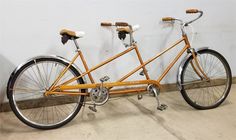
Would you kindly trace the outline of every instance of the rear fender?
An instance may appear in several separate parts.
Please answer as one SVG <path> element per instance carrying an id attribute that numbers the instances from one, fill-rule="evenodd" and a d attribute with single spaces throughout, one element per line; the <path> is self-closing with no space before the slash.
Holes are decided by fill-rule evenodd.
<path id="1" fill-rule="evenodd" d="M 15 69 L 11 74 L 7 84 L 7 97 L 9 100 L 8 90 L 11 83 L 15 74 L 26 64 L 31 61 L 36 60 L 34 59 L 47 58 L 51 58 L 60 59 L 61 61 L 65 61 L 64 62 L 69 64 L 70 62 L 70 61 L 60 56 L 53 55 L 49 55 L 45 56 L 47 55 L 41 55 L 43 56 L 38 56 L 31 58 L 25 62 L 22 63 L 17 67 Z M 72 68 L 73 66 L 81 75 L 82 73 L 82 71 L 74 64 L 72 64 Z M 82 77 L 82 78 L 85 84 L 86 82 L 87 84 L 87 81 L 85 77 Z"/>

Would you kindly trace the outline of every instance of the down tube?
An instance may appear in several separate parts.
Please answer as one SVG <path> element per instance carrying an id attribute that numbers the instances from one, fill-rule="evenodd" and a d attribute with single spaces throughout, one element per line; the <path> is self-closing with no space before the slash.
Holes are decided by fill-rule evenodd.
<path id="1" fill-rule="evenodd" d="M 150 59 L 145 62 L 139 66 L 137 67 L 133 70 L 124 76 L 119 80 L 117 81 L 119 82 L 123 81 L 129 77 L 143 67 L 147 65 L 162 55 L 173 48 L 177 46 L 175 45 L 177 45 L 183 41 L 184 41 L 184 38 L 181 39 L 171 46 L 172 47 L 167 48 L 161 52 L 157 54 L 157 55 Z"/>
<path id="2" fill-rule="evenodd" d="M 173 66 L 177 61 L 189 47 L 189 45 L 185 45 L 185 46 L 181 51 L 175 58 L 171 63 L 165 70 L 161 76 L 159 77 L 157 81 L 160 82 L 161 82 L 161 81 L 166 75 Z"/>

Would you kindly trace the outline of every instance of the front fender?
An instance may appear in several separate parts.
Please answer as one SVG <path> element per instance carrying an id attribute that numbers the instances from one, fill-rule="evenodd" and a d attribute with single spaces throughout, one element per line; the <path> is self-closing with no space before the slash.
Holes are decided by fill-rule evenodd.
<path id="1" fill-rule="evenodd" d="M 177 74 L 177 83 L 176 81 L 178 89 L 181 90 L 182 90 L 181 85 L 181 78 L 182 74 L 181 76 L 183 69 L 183 67 L 186 62 L 192 55 L 191 53 L 188 53 L 181 62 L 178 69 Z M 195 49 L 196 53 L 198 54 L 199 51 L 204 50 L 210 48 L 208 47 L 200 47 L 202 48 Z"/>

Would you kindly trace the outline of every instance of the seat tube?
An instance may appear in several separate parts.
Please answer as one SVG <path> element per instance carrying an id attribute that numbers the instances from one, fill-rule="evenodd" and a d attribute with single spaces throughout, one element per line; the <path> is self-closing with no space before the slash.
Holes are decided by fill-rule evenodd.
<path id="1" fill-rule="evenodd" d="M 78 50 L 79 55 L 83 64 L 86 71 L 86 72 L 90 70 L 89 69 L 83 55 L 81 51 L 82 50 Z M 94 84 L 94 80 L 90 72 L 88 72 L 88 76 L 92 84 L 93 82 Z"/>
<path id="2" fill-rule="evenodd" d="M 81 51 L 77 42 L 75 38 L 72 38 L 73 41 L 75 45 L 76 49 L 76 52 L 77 50 L 80 57 L 86 71 L 87 72 L 89 70 L 87 64 Z M 94 83 L 94 80 L 90 72 L 88 74 L 89 80 L 90 78 L 91 83 Z"/>
<path id="3" fill-rule="evenodd" d="M 149 80 L 150 79 L 146 69 L 145 66 L 144 64 L 143 66 L 144 63 L 141 56 L 137 46 L 138 45 L 134 44 L 136 53 L 137 55 L 141 65 L 143 65 L 142 69 L 143 67 L 143 71 L 147 80 Z"/>

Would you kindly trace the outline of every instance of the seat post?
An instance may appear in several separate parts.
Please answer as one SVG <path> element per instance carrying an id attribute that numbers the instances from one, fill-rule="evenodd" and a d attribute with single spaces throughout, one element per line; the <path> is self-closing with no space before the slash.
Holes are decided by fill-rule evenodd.
<path id="1" fill-rule="evenodd" d="M 77 50 L 79 50 L 80 49 L 78 44 L 75 38 L 72 38 L 73 41 L 75 45 Z"/>
<path id="2" fill-rule="evenodd" d="M 128 33 L 130 34 L 130 45 L 133 45 L 131 44 L 135 43 L 134 37 L 133 37 L 133 30 L 131 25 L 129 25 L 129 27 L 132 31 L 132 32 Z"/>

